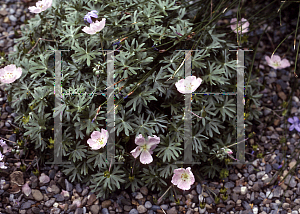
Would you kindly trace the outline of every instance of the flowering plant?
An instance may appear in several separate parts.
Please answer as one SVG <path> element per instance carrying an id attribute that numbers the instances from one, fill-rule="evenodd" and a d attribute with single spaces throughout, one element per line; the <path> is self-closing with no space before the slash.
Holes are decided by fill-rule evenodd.
<path id="1" fill-rule="evenodd" d="M 276 55 L 272 55 L 271 58 L 269 56 L 265 56 L 265 60 L 266 60 L 269 66 L 275 69 L 282 69 L 288 67 L 290 67 L 290 64 L 288 60 L 286 59 L 281 60 L 280 56 Z"/>

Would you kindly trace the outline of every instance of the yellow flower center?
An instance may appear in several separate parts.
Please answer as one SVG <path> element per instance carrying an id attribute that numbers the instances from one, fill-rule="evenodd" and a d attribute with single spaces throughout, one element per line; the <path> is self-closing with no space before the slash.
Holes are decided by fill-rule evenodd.
<path id="1" fill-rule="evenodd" d="M 279 67 L 280 65 L 280 63 L 279 62 L 275 62 L 272 64 L 276 67 Z"/>
<path id="2" fill-rule="evenodd" d="M 188 180 L 189 176 L 187 173 L 183 173 L 181 176 L 181 179 L 184 181 Z"/>
<path id="3" fill-rule="evenodd" d="M 98 138 L 97 141 L 99 145 L 103 145 L 104 143 L 104 138 Z"/>
<path id="4" fill-rule="evenodd" d="M 146 151 L 147 149 L 147 145 L 146 144 L 141 146 L 142 150 Z"/>
<path id="5" fill-rule="evenodd" d="M 13 73 L 7 73 L 1 78 L 5 79 L 9 79 L 13 78 Z"/>

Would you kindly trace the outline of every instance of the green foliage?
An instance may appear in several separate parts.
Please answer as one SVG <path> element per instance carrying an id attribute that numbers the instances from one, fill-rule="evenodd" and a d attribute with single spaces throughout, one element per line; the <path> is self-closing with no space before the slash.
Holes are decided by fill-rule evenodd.
<path id="1" fill-rule="evenodd" d="M 190 5 L 184 2 L 179 6 L 170 0 L 147 1 L 127 0 L 114 0 L 90 1 L 82 0 L 54 1 L 52 7 L 34 17 L 22 29 L 22 37 L 17 39 L 16 52 L 9 55 L 9 62 L 23 68 L 23 73 L 20 79 L 6 87 L 13 101 L 12 106 L 19 115 L 16 119 L 19 126 L 25 130 L 25 134 L 42 156 L 49 153 L 53 158 L 53 137 L 54 117 L 61 114 L 63 131 L 62 142 L 59 148 L 66 160 L 70 161 L 71 165 L 65 165 L 64 173 L 68 175 L 71 181 L 87 181 L 99 197 L 105 197 L 120 188 L 135 190 L 145 185 L 152 190 L 161 192 L 169 186 L 174 170 L 180 166 L 174 163 L 183 160 L 184 136 L 184 116 L 185 96 L 177 91 L 175 83 L 184 77 L 184 66 L 178 69 L 185 57 L 183 50 L 196 49 L 191 55 L 192 75 L 202 78 L 203 82 L 196 91 L 200 93 L 211 92 L 236 92 L 236 55 L 225 50 L 237 48 L 213 22 L 209 23 L 210 15 L 206 13 L 197 13 L 197 8 L 205 7 L 206 1 L 199 1 Z M 192 168 L 212 178 L 222 172 L 225 176 L 223 156 L 213 161 L 219 149 L 236 141 L 231 138 L 236 133 L 236 99 L 232 96 L 193 94 L 192 111 L 203 119 L 192 115 L 192 160 L 202 163 Z M 107 147 L 94 151 L 88 146 L 87 141 L 93 131 L 99 131 L 107 126 L 115 127 L 115 144 L 117 161 L 122 161 L 125 165 L 110 165 L 107 156 Z M 119 52 L 115 52 L 114 70 L 115 88 L 115 121 L 106 120 L 107 107 L 105 103 L 107 96 L 107 53 L 103 52 L 117 47 L 111 45 L 125 37 Z M 154 150 L 152 163 L 148 165 L 141 165 L 138 157 L 135 161 L 130 152 L 136 147 L 134 140 L 139 133 L 146 137 L 155 135 L 160 137 L 160 143 Z M 259 119 L 259 85 L 254 76 L 245 71 L 245 82 L 250 81 L 246 88 L 246 99 L 245 112 L 249 115 L 245 121 L 246 126 L 251 125 L 251 121 Z M 91 10 L 98 10 L 100 19 L 106 18 L 106 24 L 103 30 L 93 35 L 86 34 L 81 29 L 86 26 L 82 18 Z M 62 90 L 61 105 L 55 108 L 55 97 L 53 93 L 55 77 L 54 54 L 51 50 L 70 50 L 62 52 L 61 68 L 62 72 L 61 83 Z M 52 41 L 39 40 L 38 45 L 33 48 L 39 37 Z M 203 21 L 194 21 L 195 14 Z M 96 120 L 92 122 L 101 104 Z M 153 50 L 153 44 L 159 51 Z M 187 37 L 194 32 L 193 36 Z"/>

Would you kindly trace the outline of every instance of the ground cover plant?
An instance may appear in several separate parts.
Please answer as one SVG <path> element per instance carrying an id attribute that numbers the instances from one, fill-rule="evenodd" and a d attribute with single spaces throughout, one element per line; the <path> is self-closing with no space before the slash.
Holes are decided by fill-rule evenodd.
<path id="1" fill-rule="evenodd" d="M 5 73 L 1 82 L 5 83 L 10 102 L 19 115 L 16 119 L 20 128 L 25 130 L 22 138 L 18 143 L 24 154 L 28 151 L 25 145 L 29 143 L 41 154 L 40 159 L 41 164 L 53 158 L 53 138 L 54 116 L 62 112 L 63 133 L 61 149 L 65 160 L 71 161 L 71 165 L 65 165 L 64 173 L 70 176 L 71 181 L 89 182 L 99 197 L 108 197 L 109 193 L 121 188 L 134 190 L 144 185 L 162 195 L 172 184 L 178 186 L 167 193 L 171 198 L 178 189 L 187 190 L 197 180 L 201 180 L 201 172 L 212 178 L 217 177 L 224 178 L 228 172 L 225 168 L 235 147 L 226 147 L 236 142 L 236 98 L 232 96 L 192 95 L 192 129 L 193 161 L 202 163 L 189 166 L 174 163 L 183 159 L 184 141 L 184 97 L 193 92 L 236 92 L 236 54 L 225 50 L 240 48 L 248 43 L 246 34 L 251 30 L 251 24 L 239 14 L 225 15 L 225 11 L 236 6 L 240 1 L 230 1 L 214 2 L 214 13 L 206 9 L 206 5 L 210 5 L 211 1 L 198 1 L 193 3 L 173 1 L 137 1 L 133 0 L 115 1 L 95 1 L 73 0 L 64 2 L 56 1 L 44 1 L 31 9 L 33 13 L 37 13 L 34 19 L 29 20 L 16 47 L 17 51 L 9 56 L 6 66 L 15 65 L 16 67 L 3 67 Z M 107 140 L 112 134 L 106 130 L 107 126 L 113 127 L 114 121 L 106 121 L 107 79 L 107 54 L 104 50 L 121 50 L 115 53 L 114 71 L 115 89 L 115 131 L 116 159 L 125 165 L 111 165 L 107 155 Z M 245 122 L 246 130 L 261 115 L 258 110 L 261 86 L 254 73 L 245 72 Z M 70 50 L 62 52 L 62 92 L 74 94 L 61 96 L 62 107 L 54 108 L 55 98 L 53 87 L 55 81 L 54 54 L 49 50 Z M 191 53 L 192 77 L 184 78 L 184 63 L 185 56 L 181 50 L 198 50 Z M 282 66 L 274 57 L 266 60 L 275 67 Z M 225 26 L 217 26 L 217 20 L 222 19 L 232 20 Z M 239 46 L 225 36 L 237 37 Z M 22 75 L 13 75 L 15 70 L 22 68 Z M 251 59 L 246 54 L 245 65 L 250 65 Z"/>

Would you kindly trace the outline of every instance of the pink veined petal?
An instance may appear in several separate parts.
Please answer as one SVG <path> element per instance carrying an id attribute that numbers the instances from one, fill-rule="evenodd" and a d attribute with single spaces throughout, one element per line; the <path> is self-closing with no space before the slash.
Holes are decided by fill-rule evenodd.
<path id="1" fill-rule="evenodd" d="M 281 62 L 281 68 L 291 67 L 290 66 L 290 64 L 288 60 L 287 59 L 283 59 Z"/>
<path id="2" fill-rule="evenodd" d="M 184 83 L 184 79 L 179 80 L 176 84 L 175 82 L 175 85 L 177 89 L 180 93 L 185 93 Z"/>
<path id="3" fill-rule="evenodd" d="M 181 180 L 180 179 L 177 185 L 177 187 L 183 190 L 189 190 L 191 187 L 190 182 Z"/>
<path id="4" fill-rule="evenodd" d="M 152 162 L 153 160 L 152 156 L 151 155 L 147 150 L 143 150 L 140 157 L 140 162 L 143 164 L 148 164 Z"/>
<path id="5" fill-rule="evenodd" d="M 43 11 L 41 9 L 34 6 L 28 8 L 30 12 L 38 14 L 36 13 L 39 13 Z"/>
<path id="6" fill-rule="evenodd" d="M 274 55 L 271 57 L 271 61 L 276 62 L 281 62 L 281 60 L 280 56 L 276 55 Z"/>
<path id="7" fill-rule="evenodd" d="M 102 128 L 101 131 L 101 133 L 105 140 L 106 139 L 107 140 L 109 136 L 109 135 L 108 131 Z"/>
<path id="8" fill-rule="evenodd" d="M 190 178 L 191 186 L 195 181 L 194 176 L 192 172 L 190 167 L 188 167 L 187 169 L 189 176 L 190 174 Z"/>
<path id="9" fill-rule="evenodd" d="M 271 58 L 269 56 L 265 56 L 265 59 L 269 66 L 271 63 Z"/>
<path id="10" fill-rule="evenodd" d="M 24 184 L 22 188 L 22 192 L 28 197 L 31 193 L 31 189 L 28 184 L 27 182 L 26 184 Z"/>
<path id="11" fill-rule="evenodd" d="M 195 79 L 193 83 L 192 92 L 193 92 L 201 85 L 202 81 L 202 79 L 200 78 L 196 78 L 198 79 Z"/>
<path id="12" fill-rule="evenodd" d="M 17 68 L 15 73 L 16 75 L 15 74 L 16 79 L 20 78 L 22 74 L 22 68 L 18 67 L 20 68 Z"/>
<path id="13" fill-rule="evenodd" d="M 152 137 L 148 136 L 148 143 L 147 144 L 152 146 L 155 145 L 159 144 L 160 142 L 160 138 L 155 135 Z"/>
<path id="14" fill-rule="evenodd" d="M 83 31 L 86 33 L 91 35 L 97 33 L 94 31 L 95 30 L 90 27 L 85 26 L 82 30 Z"/>
<path id="15" fill-rule="evenodd" d="M 180 173 L 176 172 L 175 171 L 174 169 L 174 174 L 171 181 L 174 185 L 178 185 L 179 182 L 181 178 L 181 174 L 183 173 L 178 172 Z"/>
<path id="16" fill-rule="evenodd" d="M 140 146 L 145 144 L 145 138 L 141 135 L 143 134 L 139 134 L 135 139 L 135 144 Z"/>
<path id="17" fill-rule="evenodd" d="M 100 31 L 104 28 L 106 21 L 106 19 L 104 18 L 101 19 L 103 20 L 99 22 L 98 20 L 95 22 L 97 23 L 95 23 L 97 28 L 96 28 L 98 33 Z"/>
<path id="18" fill-rule="evenodd" d="M 98 140 L 96 139 L 101 138 L 102 134 L 98 131 L 93 131 L 92 135 L 91 133 L 91 138 L 94 140 Z"/>
<path id="19" fill-rule="evenodd" d="M 96 144 L 96 142 L 92 139 L 88 139 L 87 142 L 89 145 L 89 146 L 93 148 Z"/>
<path id="20" fill-rule="evenodd" d="M 244 28 L 248 28 L 249 26 L 249 22 L 246 20 L 248 19 L 242 18 L 241 22 L 243 30 Z"/>
<path id="21" fill-rule="evenodd" d="M 135 149 L 130 152 L 133 156 L 135 158 L 137 158 L 140 154 L 142 151 L 141 147 L 139 146 L 138 145 Z"/>

